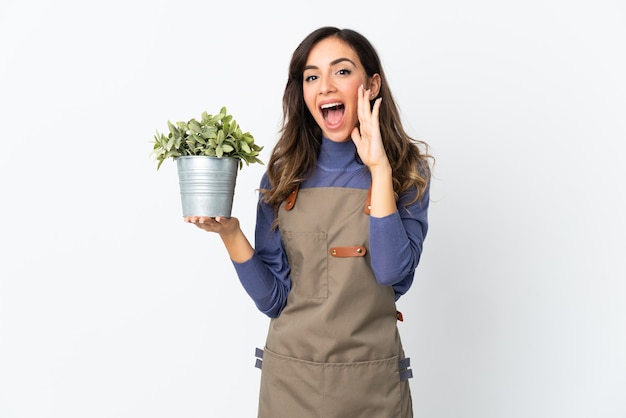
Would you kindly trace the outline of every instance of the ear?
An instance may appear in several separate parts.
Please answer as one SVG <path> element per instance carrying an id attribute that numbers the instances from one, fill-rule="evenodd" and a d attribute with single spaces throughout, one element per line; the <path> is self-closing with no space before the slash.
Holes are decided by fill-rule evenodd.
<path id="1" fill-rule="evenodd" d="M 380 91 L 381 85 L 381 79 L 380 75 L 377 73 L 370 78 L 368 87 L 371 91 L 371 96 L 372 94 L 371 100 L 372 100 L 377 97 Z"/>

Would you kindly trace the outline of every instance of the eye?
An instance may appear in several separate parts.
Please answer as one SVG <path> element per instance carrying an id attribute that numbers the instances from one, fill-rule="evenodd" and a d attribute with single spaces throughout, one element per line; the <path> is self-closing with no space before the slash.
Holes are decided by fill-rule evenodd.
<path id="1" fill-rule="evenodd" d="M 308 75 L 310 76 L 306 76 L 304 79 L 305 82 L 309 82 L 313 81 L 317 79 L 317 76 L 315 75 Z"/>
<path id="2" fill-rule="evenodd" d="M 336 74 L 341 75 L 350 75 L 352 72 L 352 70 L 348 69 L 341 69 L 337 71 Z"/>

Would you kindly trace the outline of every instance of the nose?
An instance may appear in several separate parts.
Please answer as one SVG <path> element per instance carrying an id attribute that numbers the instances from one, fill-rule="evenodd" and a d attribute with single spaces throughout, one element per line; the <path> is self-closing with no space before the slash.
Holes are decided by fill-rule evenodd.
<path id="1" fill-rule="evenodd" d="M 319 92 L 322 95 L 324 95 L 334 91 L 334 86 L 330 77 L 322 77 L 321 79 L 320 77 Z"/>

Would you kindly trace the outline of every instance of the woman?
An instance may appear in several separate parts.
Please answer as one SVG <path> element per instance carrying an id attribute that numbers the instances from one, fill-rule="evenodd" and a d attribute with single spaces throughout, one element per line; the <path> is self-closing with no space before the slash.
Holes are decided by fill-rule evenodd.
<path id="1" fill-rule="evenodd" d="M 377 53 L 368 40 L 353 30 L 322 26 L 306 37 L 293 53 L 283 100 L 283 126 L 261 182 L 254 249 L 245 237 L 236 218 L 185 217 L 203 230 L 219 233 L 242 283 L 260 311 L 272 318 L 261 363 L 262 373 L 259 406 L 259 418 L 341 417 L 409 417 L 413 415 L 408 379 L 411 373 L 397 329 L 398 314 L 395 303 L 411 286 L 427 230 L 430 169 L 426 143 L 410 138 L 404 130 Z"/>

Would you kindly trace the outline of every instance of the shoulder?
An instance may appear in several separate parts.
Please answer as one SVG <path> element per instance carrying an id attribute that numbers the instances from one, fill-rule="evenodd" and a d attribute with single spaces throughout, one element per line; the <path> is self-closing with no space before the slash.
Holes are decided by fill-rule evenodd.
<path id="1" fill-rule="evenodd" d="M 260 183 L 260 188 L 263 189 L 269 189 L 270 187 L 270 183 L 269 178 L 267 172 L 264 172 L 261 178 Z"/>

